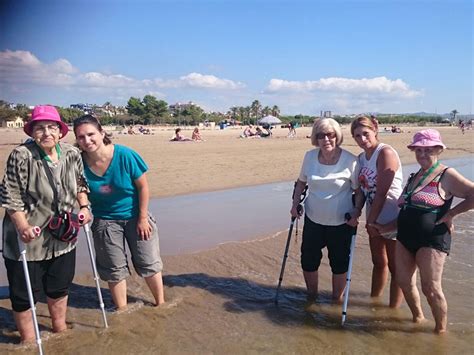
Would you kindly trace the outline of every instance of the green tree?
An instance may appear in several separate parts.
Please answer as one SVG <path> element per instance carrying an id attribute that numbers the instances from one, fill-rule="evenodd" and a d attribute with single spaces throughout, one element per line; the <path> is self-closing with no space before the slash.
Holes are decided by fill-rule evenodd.
<path id="1" fill-rule="evenodd" d="M 272 108 L 272 110 L 271 114 L 276 117 L 279 117 L 280 115 L 280 108 L 276 105 L 275 104 Z"/>
<path id="2" fill-rule="evenodd" d="M 271 114 L 271 112 L 272 112 L 270 107 L 268 106 L 266 106 L 262 109 L 261 114 L 262 112 L 262 116 L 266 116 Z"/>
<path id="3" fill-rule="evenodd" d="M 140 98 L 131 97 L 128 101 L 126 108 L 130 116 L 131 115 L 141 116 L 145 114 L 145 107 Z"/>
<path id="4" fill-rule="evenodd" d="M 459 112 L 455 109 L 451 111 L 452 119 L 453 122 L 455 122 L 456 116 Z"/>
<path id="5" fill-rule="evenodd" d="M 189 123 L 193 125 L 199 122 L 203 121 L 203 113 L 204 113 L 203 109 L 198 106 L 194 105 L 189 105 L 182 111 L 181 112 L 182 117 L 184 118 L 185 124 L 186 125 Z"/>
<path id="6" fill-rule="evenodd" d="M 250 108 L 252 116 L 256 122 L 261 116 L 262 105 L 260 104 L 259 100 L 254 100 L 251 105 Z"/>

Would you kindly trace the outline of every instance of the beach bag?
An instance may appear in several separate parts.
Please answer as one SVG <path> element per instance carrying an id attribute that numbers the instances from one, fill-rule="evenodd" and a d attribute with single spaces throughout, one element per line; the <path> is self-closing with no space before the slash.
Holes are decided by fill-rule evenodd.
<path id="1" fill-rule="evenodd" d="M 77 240 L 77 236 L 79 232 L 81 226 L 77 215 L 69 212 L 63 212 L 52 216 L 48 224 L 48 229 L 50 233 L 54 238 L 63 242 L 73 243 Z"/>

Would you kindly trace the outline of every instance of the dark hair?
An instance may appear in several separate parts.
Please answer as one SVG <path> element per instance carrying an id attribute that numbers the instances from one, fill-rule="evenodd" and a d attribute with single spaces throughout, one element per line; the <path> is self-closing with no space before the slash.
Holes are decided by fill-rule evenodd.
<path id="1" fill-rule="evenodd" d="M 73 128 L 75 135 L 76 133 L 76 129 L 83 124 L 90 124 L 96 127 L 99 132 L 105 132 L 103 140 L 103 144 L 107 145 L 112 143 L 111 139 L 112 135 L 111 133 L 104 131 L 100 123 L 96 117 L 92 115 L 88 114 L 75 119 L 73 122 Z"/>

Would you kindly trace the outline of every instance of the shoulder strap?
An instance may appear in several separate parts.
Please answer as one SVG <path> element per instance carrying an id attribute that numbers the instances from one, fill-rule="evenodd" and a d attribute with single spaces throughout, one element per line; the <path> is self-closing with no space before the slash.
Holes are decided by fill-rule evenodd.
<path id="1" fill-rule="evenodd" d="M 45 159 L 42 159 L 43 164 L 45 168 L 45 171 L 53 191 L 54 199 L 53 204 L 56 212 L 59 213 L 58 202 L 59 201 L 58 194 L 54 180 L 51 170 L 48 164 Z"/>

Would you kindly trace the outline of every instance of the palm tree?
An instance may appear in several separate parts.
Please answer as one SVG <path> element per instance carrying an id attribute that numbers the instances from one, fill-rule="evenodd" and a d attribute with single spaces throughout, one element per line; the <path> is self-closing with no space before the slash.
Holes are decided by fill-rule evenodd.
<path id="1" fill-rule="evenodd" d="M 254 100 L 251 105 L 250 107 L 253 118 L 254 116 L 255 121 L 259 118 L 260 118 L 262 107 L 262 106 L 259 101 L 260 100 Z"/>
<path id="2" fill-rule="evenodd" d="M 280 110 L 278 106 L 276 105 L 275 104 L 272 108 L 272 115 L 276 117 L 279 117 L 280 113 Z"/>
<path id="3" fill-rule="evenodd" d="M 262 111 L 262 116 L 267 116 L 267 115 L 271 114 L 271 110 L 269 106 L 265 106 L 262 110 L 261 113 Z"/>
<path id="4" fill-rule="evenodd" d="M 455 109 L 451 111 L 452 119 L 453 122 L 455 122 L 456 116 L 459 112 Z"/>
<path id="5" fill-rule="evenodd" d="M 246 112 L 245 107 L 240 106 L 239 108 L 238 106 L 239 117 L 240 115 L 240 120 L 243 122 L 245 122 L 245 114 Z"/>

